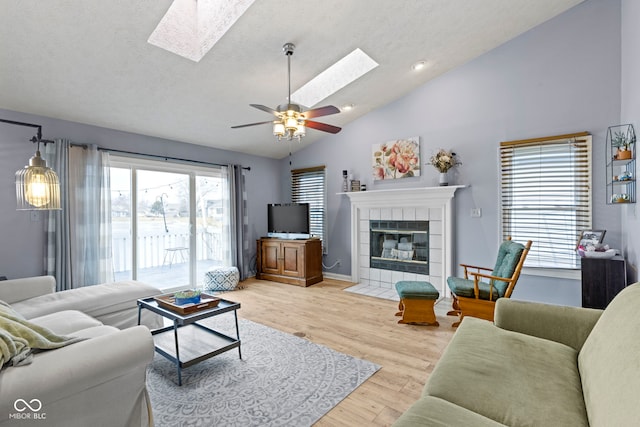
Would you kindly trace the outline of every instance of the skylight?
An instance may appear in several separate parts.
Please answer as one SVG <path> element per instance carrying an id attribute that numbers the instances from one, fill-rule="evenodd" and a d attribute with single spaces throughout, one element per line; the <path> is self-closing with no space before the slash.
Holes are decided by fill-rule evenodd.
<path id="1" fill-rule="evenodd" d="M 148 43 L 196 62 L 200 61 L 252 4 L 256 0 L 174 0 L 167 12 L 149 38 Z"/>
<path id="2" fill-rule="evenodd" d="M 296 91 L 291 96 L 292 102 L 303 105 L 310 108 L 359 78 L 379 65 L 379 64 L 360 49 L 358 48 L 328 68 Z"/>

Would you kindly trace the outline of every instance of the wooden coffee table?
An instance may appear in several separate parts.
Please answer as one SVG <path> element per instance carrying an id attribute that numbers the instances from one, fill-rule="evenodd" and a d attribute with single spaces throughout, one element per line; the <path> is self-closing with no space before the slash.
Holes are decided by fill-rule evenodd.
<path id="1" fill-rule="evenodd" d="M 241 304 L 225 299 L 221 299 L 217 307 L 202 310 L 187 314 L 183 314 L 164 308 L 152 297 L 137 299 L 138 309 L 138 324 L 140 324 L 141 312 L 143 308 L 156 313 L 172 321 L 172 325 L 151 331 L 154 340 L 155 348 L 157 352 L 176 364 L 178 375 L 178 385 L 182 386 L 181 369 L 188 367 L 214 356 L 238 347 L 239 357 L 242 359 L 237 313 Z M 204 319 L 233 311 L 235 320 L 236 338 L 221 333 L 198 322 Z"/>

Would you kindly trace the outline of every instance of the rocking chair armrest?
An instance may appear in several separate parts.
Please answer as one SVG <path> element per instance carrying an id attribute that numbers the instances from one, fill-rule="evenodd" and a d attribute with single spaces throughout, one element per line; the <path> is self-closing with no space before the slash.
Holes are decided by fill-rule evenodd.
<path id="1" fill-rule="evenodd" d="M 469 274 L 474 276 L 475 277 L 480 277 L 489 279 L 494 280 L 506 282 L 511 282 L 513 278 L 507 278 L 496 276 L 491 275 L 478 272 L 469 272 Z"/>
<path id="2" fill-rule="evenodd" d="M 464 269 L 464 275 L 465 279 L 469 279 L 469 274 L 479 272 L 480 270 L 491 271 L 493 271 L 491 269 L 484 267 L 477 266 L 466 264 L 460 264 Z M 473 269 L 477 270 L 477 272 L 469 271 L 469 269 Z"/>
<path id="3" fill-rule="evenodd" d="M 483 267 L 466 264 L 461 264 L 459 265 L 465 268 L 465 270 L 468 268 L 481 270 L 492 271 L 492 269 L 490 268 Z"/>
<path id="4" fill-rule="evenodd" d="M 476 300 L 479 296 L 479 292 L 478 283 L 481 277 L 484 278 L 490 279 L 489 283 L 490 289 L 489 291 L 490 295 L 490 300 L 493 300 L 494 280 L 509 282 L 511 282 L 511 278 L 505 278 L 482 273 L 478 272 L 469 272 L 469 274 L 473 276 L 474 284 L 474 293 Z M 497 290 L 496 293 L 497 295 Z"/>

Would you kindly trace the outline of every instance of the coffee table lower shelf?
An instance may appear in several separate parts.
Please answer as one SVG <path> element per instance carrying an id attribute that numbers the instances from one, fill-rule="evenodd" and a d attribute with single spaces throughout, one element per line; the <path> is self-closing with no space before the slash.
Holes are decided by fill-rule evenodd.
<path id="1" fill-rule="evenodd" d="M 177 364 L 181 368 L 186 368 L 209 358 L 235 348 L 240 348 L 240 340 L 228 336 L 198 323 L 187 324 L 176 329 L 172 326 L 168 326 L 163 328 L 152 331 L 156 351 L 171 361 Z M 176 332 L 179 332 L 180 336 L 178 343 L 178 354 L 176 354 Z"/>

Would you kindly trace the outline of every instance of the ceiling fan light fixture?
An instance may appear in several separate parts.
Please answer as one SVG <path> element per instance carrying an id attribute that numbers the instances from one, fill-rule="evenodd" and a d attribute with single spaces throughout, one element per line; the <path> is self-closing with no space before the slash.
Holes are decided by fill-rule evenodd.
<path id="1" fill-rule="evenodd" d="M 289 141 L 296 138 L 300 142 L 306 133 L 306 127 L 334 134 L 339 132 L 341 128 L 331 125 L 310 120 L 308 119 L 339 113 L 340 111 L 337 107 L 330 105 L 309 110 L 305 110 L 301 105 L 289 101 L 291 98 L 291 59 L 295 46 L 291 43 L 286 43 L 283 47 L 287 60 L 288 104 L 278 105 L 275 109 L 259 104 L 250 104 L 250 106 L 274 115 L 276 119 L 272 121 L 266 121 L 242 125 L 232 126 L 232 128 L 240 128 L 271 123 L 273 124 L 273 134 L 279 142 L 284 138 Z"/>
<path id="2" fill-rule="evenodd" d="M 298 123 L 296 130 L 294 133 L 294 137 L 297 137 L 299 141 L 303 136 L 304 138 L 306 131 L 304 124 L 304 123 Z"/>
<path id="3" fill-rule="evenodd" d="M 297 118 L 294 116 L 287 116 L 285 119 L 285 126 L 286 130 L 290 130 L 295 131 L 297 130 L 298 122 Z"/>
<path id="4" fill-rule="evenodd" d="M 283 123 L 281 122 L 275 122 L 273 126 L 273 134 L 279 139 L 281 139 L 285 134 L 285 128 Z"/>

